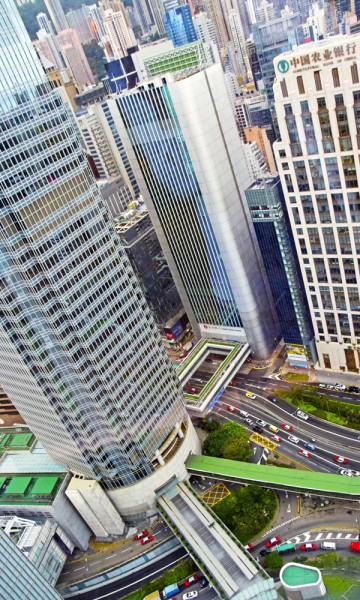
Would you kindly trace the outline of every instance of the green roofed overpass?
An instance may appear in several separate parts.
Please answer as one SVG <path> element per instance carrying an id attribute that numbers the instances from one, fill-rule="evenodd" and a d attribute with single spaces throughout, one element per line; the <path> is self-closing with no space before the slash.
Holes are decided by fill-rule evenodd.
<path id="1" fill-rule="evenodd" d="M 255 483 L 268 488 L 314 494 L 336 498 L 346 498 L 352 500 L 360 500 L 360 477 L 343 477 L 339 475 L 291 469 L 286 469 L 279 467 L 247 463 L 201 455 L 191 455 L 186 463 L 187 469 L 191 474 L 215 479 L 247 484 Z"/>

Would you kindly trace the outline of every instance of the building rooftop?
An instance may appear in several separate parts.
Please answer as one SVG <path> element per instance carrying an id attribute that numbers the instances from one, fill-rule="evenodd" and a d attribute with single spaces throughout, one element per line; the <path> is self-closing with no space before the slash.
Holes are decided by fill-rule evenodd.
<path id="1" fill-rule="evenodd" d="M 66 473 L 56 476 L 50 474 L 41 475 L 33 474 L 24 475 L 10 474 L 0 477 L 0 505 L 18 504 L 23 505 L 33 505 L 52 504 L 60 487 L 65 477 Z"/>
<path id="2" fill-rule="evenodd" d="M 277 176 L 267 176 L 269 177 L 264 177 L 260 179 L 256 179 L 247 189 L 249 190 L 254 189 L 266 189 L 274 187 L 279 181 L 279 177 Z"/>
<path id="3" fill-rule="evenodd" d="M 26 427 L 23 429 L 20 427 L 14 427 L 10 428 L 0 428 L 0 461 L 1 459 L 1 455 L 7 452 L 17 452 L 28 451 L 32 448 L 36 441 L 35 435 Z"/>
<path id="4" fill-rule="evenodd" d="M 309 585 L 318 583 L 320 579 L 320 572 L 317 568 L 310 567 L 303 565 L 298 565 L 293 563 L 289 563 L 282 568 L 280 575 L 281 579 L 284 583 L 286 585 L 290 587 L 297 587 L 305 585 Z"/>

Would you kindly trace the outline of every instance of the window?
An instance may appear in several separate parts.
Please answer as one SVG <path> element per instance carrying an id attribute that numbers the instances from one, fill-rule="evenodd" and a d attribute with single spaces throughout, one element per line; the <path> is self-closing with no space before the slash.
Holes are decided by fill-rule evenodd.
<path id="1" fill-rule="evenodd" d="M 298 76 L 297 78 L 297 82 L 298 90 L 300 94 L 304 94 L 305 92 L 305 90 L 302 76 Z"/>
<path id="2" fill-rule="evenodd" d="M 331 363 L 330 359 L 329 354 L 325 354 L 321 355 L 323 356 L 324 367 L 330 369 L 331 369 Z"/>
<path id="3" fill-rule="evenodd" d="M 332 71 L 333 83 L 334 87 L 340 87 L 340 82 L 339 73 L 337 68 L 333 68 Z"/>
<path id="4" fill-rule="evenodd" d="M 316 90 L 318 91 L 322 90 L 322 86 L 321 79 L 320 71 L 314 71 L 314 78 Z"/>
<path id="5" fill-rule="evenodd" d="M 357 84 L 355 83 L 359 83 L 359 79 L 358 68 L 356 63 L 355 62 L 352 66 L 351 64 L 351 71 L 352 83 Z"/>
<path id="6" fill-rule="evenodd" d="M 282 94 L 283 98 L 288 97 L 288 92 L 286 82 L 285 80 L 282 80 L 280 83 Z"/>

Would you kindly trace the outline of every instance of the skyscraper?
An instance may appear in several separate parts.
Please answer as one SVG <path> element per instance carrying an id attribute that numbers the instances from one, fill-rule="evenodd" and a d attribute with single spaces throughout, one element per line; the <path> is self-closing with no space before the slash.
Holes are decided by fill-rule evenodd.
<path id="1" fill-rule="evenodd" d="M 49 21 L 48 16 L 44 13 L 39 13 L 36 18 L 39 25 L 39 28 L 45 30 L 47 34 L 51 34 L 52 35 L 54 34 L 54 30 L 51 22 Z"/>
<path id="2" fill-rule="evenodd" d="M 197 40 L 197 38 L 191 14 L 190 7 L 186 4 L 179 6 L 177 2 L 176 2 L 174 7 L 167 10 L 163 16 L 165 26 L 168 37 L 172 40 L 175 47 L 181 46 L 193 42 Z"/>
<path id="3" fill-rule="evenodd" d="M 66 19 L 65 14 L 61 5 L 60 0 L 44 0 L 44 1 L 52 22 L 57 33 L 63 30 L 68 28 L 69 26 Z"/>
<path id="4" fill-rule="evenodd" d="M 263 278 L 262 266 L 249 214 L 242 198 L 243 190 L 250 182 L 231 106 L 227 96 L 221 65 L 215 65 L 187 77 L 178 78 L 169 76 L 143 83 L 134 91 L 122 93 L 116 100 L 124 124 L 121 136 L 168 263 L 172 272 L 186 312 L 196 331 L 222 338 L 245 339 L 244 330 L 255 354 L 262 357 L 268 356 L 278 336 L 270 293 Z"/>
<path id="5" fill-rule="evenodd" d="M 207 11 L 212 22 L 214 27 L 218 48 L 224 48 L 228 44 L 230 37 L 227 21 L 225 16 L 225 12 L 221 0 L 206 0 Z"/>
<path id="6" fill-rule="evenodd" d="M 56 37 L 56 41 L 66 65 L 72 72 L 78 87 L 81 90 L 95 83 L 94 76 L 92 72 L 88 61 L 80 41 L 77 31 L 73 29 L 68 29 L 61 31 Z"/>
<path id="7" fill-rule="evenodd" d="M 23 553 L 9 537 L 0 528 L 0 587 L 2 600 L 14 600 L 18 599 L 27 600 L 61 600 L 60 594 L 47 582 L 34 565 Z"/>
<path id="8" fill-rule="evenodd" d="M 90 18 L 88 8 L 84 3 L 80 8 L 71 10 L 66 14 L 66 18 L 68 23 L 68 27 L 76 30 L 78 34 L 81 44 L 86 44 L 92 41 L 95 37 L 95 33 L 91 30 L 90 25 Z"/>
<path id="9" fill-rule="evenodd" d="M 125 501 L 131 513 L 144 512 L 155 499 L 154 489 L 175 473 L 185 477 L 184 461 L 190 450 L 198 449 L 194 430 L 186 415 L 177 377 L 168 359 L 159 334 L 80 148 L 69 109 L 56 89 L 51 89 L 15 6 L 12 0 L 0 0 L 0 79 L 2 87 L 0 109 L 0 143 L 2 147 L 0 181 L 0 381 L 20 412 L 54 460 L 84 478 L 101 481 L 103 489 L 113 490 L 112 500 L 120 512 Z"/>
<path id="10" fill-rule="evenodd" d="M 128 25 L 125 15 L 123 11 L 114 12 L 113 10 L 106 10 L 104 18 L 104 26 L 107 33 L 114 57 L 120 58 L 127 55 L 127 49 L 135 44 L 135 38 L 131 28 Z"/>
<path id="11" fill-rule="evenodd" d="M 338 36 L 319 42 L 305 45 L 276 58 L 275 106 L 281 137 L 274 145 L 276 157 L 312 318 L 320 367 L 342 369 L 358 372 L 360 365 L 360 283 L 359 266 L 360 244 L 360 196 L 359 192 L 360 170 L 358 149 L 360 132 L 360 35 Z"/>

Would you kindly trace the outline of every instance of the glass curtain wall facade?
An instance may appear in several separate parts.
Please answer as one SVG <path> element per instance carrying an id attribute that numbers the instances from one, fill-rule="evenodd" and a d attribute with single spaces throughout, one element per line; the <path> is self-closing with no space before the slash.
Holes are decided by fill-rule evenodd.
<path id="1" fill-rule="evenodd" d="M 313 352 L 312 343 L 314 335 L 305 292 L 296 258 L 294 243 L 288 220 L 280 181 L 279 177 L 269 177 L 256 180 L 245 192 L 263 258 L 280 324 L 281 330 L 285 343 L 290 344 L 302 345 L 306 348 L 308 356 L 311 361 Z"/>
<path id="2" fill-rule="evenodd" d="M 52 457 L 75 473 L 100 480 L 109 489 L 133 483 L 153 472 L 153 455 L 186 414 L 177 378 L 168 359 L 155 324 L 79 145 L 69 109 L 56 90 L 50 89 L 14 4 L 11 0 L 0 0 L 0 37 L 3 48 L 0 58 L 2 92 L 0 112 L 0 380 L 19 411 Z"/>
<path id="3" fill-rule="evenodd" d="M 158 216 L 184 284 L 198 323 L 208 323 L 233 327 L 243 327 L 233 295 L 200 189 L 172 102 L 168 87 L 164 84 L 158 87 L 150 86 L 138 93 L 126 95 L 117 100 L 118 107 L 143 173 L 147 187 L 156 206 Z"/>
<path id="4" fill-rule="evenodd" d="M 173 40 L 174 47 L 176 47 L 196 41 L 197 37 L 191 14 L 190 7 L 186 4 L 185 4 L 165 12 L 163 16 L 165 28 L 169 39 Z"/>

